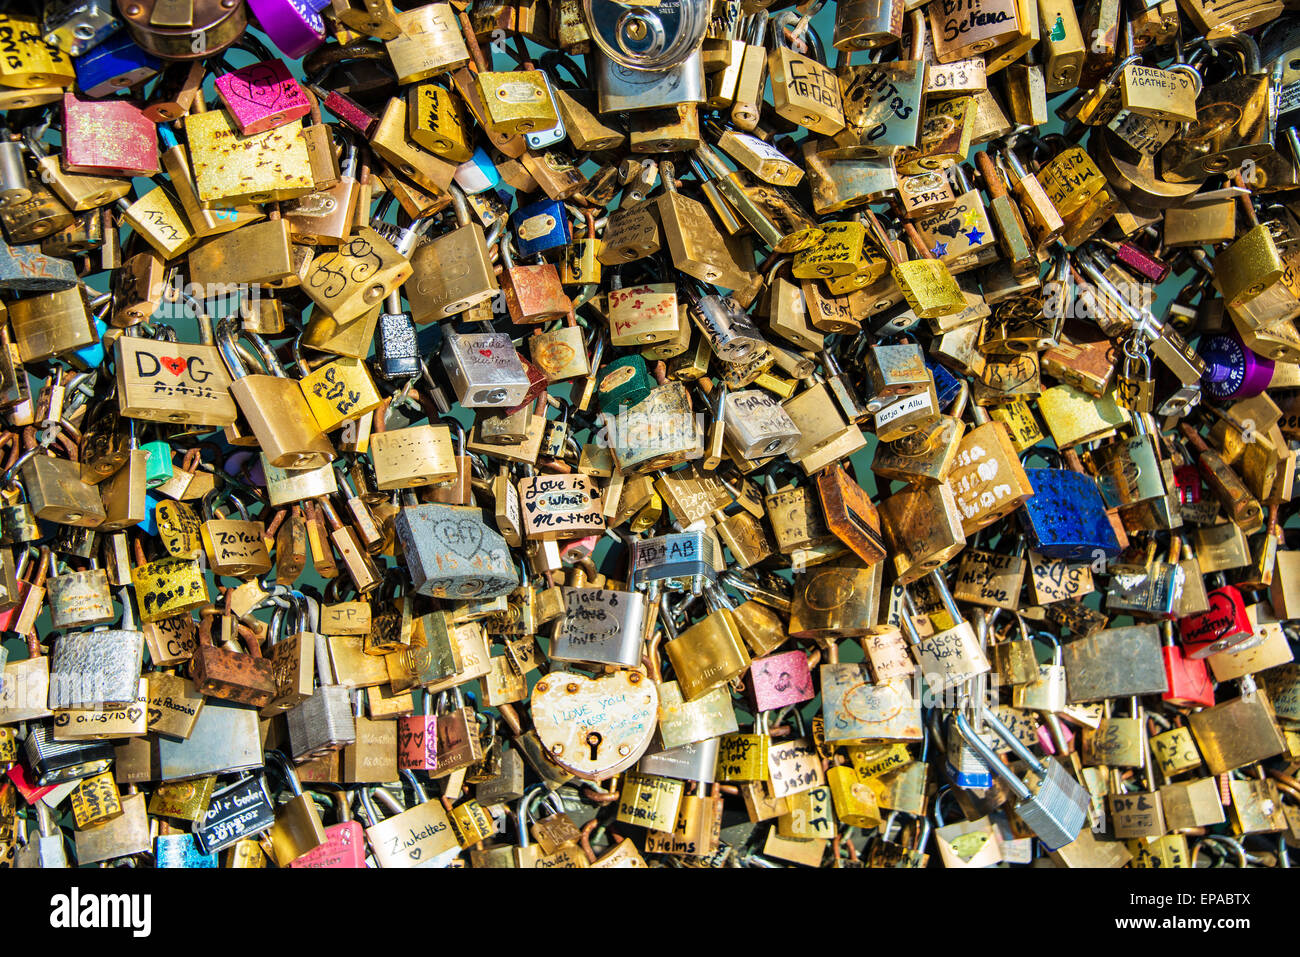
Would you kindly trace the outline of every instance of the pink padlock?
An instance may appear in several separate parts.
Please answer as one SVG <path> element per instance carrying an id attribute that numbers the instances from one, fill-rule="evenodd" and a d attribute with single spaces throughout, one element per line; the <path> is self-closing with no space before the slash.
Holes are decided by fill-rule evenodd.
<path id="1" fill-rule="evenodd" d="M 1044 723 L 1038 726 L 1036 732 L 1039 743 L 1045 753 L 1050 755 L 1054 755 L 1058 752 L 1048 724 Z M 1061 730 L 1061 734 L 1067 749 L 1073 749 L 1074 734 L 1066 724 L 1058 721 L 1058 725 Z"/>
<path id="2" fill-rule="evenodd" d="M 124 99 L 84 100 L 68 92 L 64 97 L 63 166 L 69 172 L 109 176 L 152 176 L 160 170 L 156 124 L 144 115 L 139 107 Z"/>
<path id="3" fill-rule="evenodd" d="M 592 535 L 566 542 L 560 547 L 559 551 L 562 565 L 567 568 L 581 563 L 590 559 L 601 537 Z"/>
<path id="4" fill-rule="evenodd" d="M 795 650 L 753 659 L 750 670 L 750 685 L 756 708 L 759 712 L 777 709 L 810 700 L 814 695 L 812 678 L 805 653 Z"/>
<path id="5" fill-rule="evenodd" d="M 302 88 L 282 61 L 262 61 L 216 77 L 215 86 L 223 102 L 243 135 L 262 133 L 306 116 L 310 111 L 310 103 Z"/>
<path id="6" fill-rule="evenodd" d="M 419 715 L 417 716 L 403 716 L 398 719 L 397 736 L 397 762 L 399 769 L 430 771 L 437 770 L 437 752 L 436 715 Z"/>

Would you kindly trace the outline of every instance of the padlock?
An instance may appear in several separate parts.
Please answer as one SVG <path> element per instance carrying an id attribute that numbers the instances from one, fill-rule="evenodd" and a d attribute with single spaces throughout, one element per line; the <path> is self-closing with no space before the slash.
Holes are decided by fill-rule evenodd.
<path id="1" fill-rule="evenodd" d="M 447 814 L 439 801 L 426 799 L 422 787 L 416 791 L 417 804 L 406 809 L 388 792 L 381 788 L 362 788 L 359 793 L 364 818 L 369 823 L 364 832 L 379 866 L 391 868 L 444 867 L 461 851 L 452 832 Z M 377 802 L 393 814 L 390 818 L 381 818 L 376 807 Z"/>
<path id="2" fill-rule="evenodd" d="M 57 569 L 56 557 L 50 553 L 51 574 L 46 583 L 46 591 L 53 626 L 62 629 L 103 624 L 114 620 L 117 616 L 113 603 L 106 572 L 98 566 L 98 561 L 92 558 L 90 568 L 83 571 L 67 570 L 61 573 Z"/>
<path id="3" fill-rule="evenodd" d="M 952 627 L 940 630 L 923 639 L 919 636 L 909 610 L 901 616 L 903 632 L 911 646 L 918 665 L 932 694 L 936 696 L 968 680 L 991 670 L 991 666 L 973 625 L 962 618 L 940 571 L 931 571 L 928 578 L 937 590 L 949 618 L 953 623 Z M 909 594 L 904 592 L 905 604 L 912 602 Z"/>
<path id="4" fill-rule="evenodd" d="M 300 383 L 286 376 L 283 368 L 269 347 L 255 334 L 238 332 L 232 320 L 226 319 L 218 323 L 217 344 L 233 378 L 230 390 L 250 424 L 269 462 L 278 467 L 315 468 L 329 463 L 336 457 L 332 445 L 320 430 L 303 393 Z M 268 374 L 249 376 L 235 347 L 236 338 L 240 335 L 249 339 L 266 367 Z"/>

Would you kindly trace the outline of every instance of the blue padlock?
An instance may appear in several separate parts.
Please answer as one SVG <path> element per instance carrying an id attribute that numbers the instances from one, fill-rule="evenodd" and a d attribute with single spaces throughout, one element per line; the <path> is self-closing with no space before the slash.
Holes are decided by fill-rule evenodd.
<path id="1" fill-rule="evenodd" d="M 103 337 L 108 328 L 106 323 L 96 317 L 91 320 L 96 333 L 96 341 L 65 356 L 68 362 L 79 371 L 87 371 L 99 367 L 104 361 L 105 353 L 103 342 Z"/>
<path id="2" fill-rule="evenodd" d="M 961 382 L 944 366 L 927 357 L 925 363 L 932 375 L 939 409 L 948 409 L 956 399 L 961 390 Z"/>
<path id="3" fill-rule="evenodd" d="M 145 518 L 135 527 L 145 535 L 152 537 L 158 534 L 157 525 L 156 510 L 159 503 L 159 498 L 150 492 L 146 492 L 145 499 Z"/>
<path id="4" fill-rule="evenodd" d="M 494 188 L 501 183 L 500 173 L 481 146 L 476 148 L 470 160 L 459 165 L 454 175 L 454 181 L 468 195 L 475 195 Z"/>
<path id="5" fill-rule="evenodd" d="M 1030 549 L 1050 558 L 1070 561 L 1093 560 L 1101 554 L 1108 558 L 1118 555 L 1122 549 L 1106 511 L 1105 502 L 1093 478 L 1067 469 L 1045 468 L 1026 468 L 1026 472 L 1034 492 L 1020 512 L 1020 521 Z"/>
<path id="6" fill-rule="evenodd" d="M 521 258 L 537 255 L 551 249 L 567 246 L 571 240 L 571 232 L 566 209 L 560 200 L 544 199 L 519 209 L 511 216 L 511 226 L 514 231 L 518 253 Z"/>
<path id="7" fill-rule="evenodd" d="M 217 854 L 200 852 L 193 833 L 159 835 L 155 842 L 155 867 L 160 868 L 217 868 Z"/>
<path id="8" fill-rule="evenodd" d="M 157 74 L 162 68 L 161 61 L 138 46 L 126 31 L 116 34 L 73 62 L 79 88 L 90 97 L 104 97 L 138 84 Z"/>

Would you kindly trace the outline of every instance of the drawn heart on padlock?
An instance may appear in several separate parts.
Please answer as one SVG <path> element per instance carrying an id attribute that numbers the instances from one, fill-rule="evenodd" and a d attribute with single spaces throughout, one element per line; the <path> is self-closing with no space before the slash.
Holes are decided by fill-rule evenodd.
<path id="1" fill-rule="evenodd" d="M 1065 562 L 1053 562 L 1046 568 L 1047 577 L 1055 584 L 1059 587 L 1062 585 L 1067 566 Z"/>
<path id="2" fill-rule="evenodd" d="M 478 351 L 480 355 L 486 358 L 490 358 L 494 352 L 490 349 L 479 349 Z"/>
<path id="3" fill-rule="evenodd" d="M 132 723 L 137 722 L 144 712 L 139 706 L 133 706 L 135 707 L 128 708 L 126 713 L 129 721 Z"/>
<path id="4" fill-rule="evenodd" d="M 446 520 L 436 523 L 433 530 L 435 541 L 465 559 L 469 559 L 479 552 L 482 542 L 483 528 L 481 524 L 471 521 Z"/>
<path id="5" fill-rule="evenodd" d="M 227 92 L 245 101 L 273 109 L 283 98 L 282 84 L 274 69 L 259 65 L 254 65 L 230 76 L 227 85 Z"/>
<path id="6" fill-rule="evenodd" d="M 160 364 L 175 376 L 179 377 L 185 370 L 187 366 L 187 360 L 183 357 L 166 357 L 160 356 L 158 360 Z"/>
<path id="7" fill-rule="evenodd" d="M 147 709 L 147 722 L 149 725 L 153 725 L 160 721 L 163 713 L 161 708 L 151 708 L 153 707 Z"/>
<path id="8" fill-rule="evenodd" d="M 412 860 L 419 860 L 422 854 L 422 850 L 418 847 L 410 849 L 409 855 Z"/>

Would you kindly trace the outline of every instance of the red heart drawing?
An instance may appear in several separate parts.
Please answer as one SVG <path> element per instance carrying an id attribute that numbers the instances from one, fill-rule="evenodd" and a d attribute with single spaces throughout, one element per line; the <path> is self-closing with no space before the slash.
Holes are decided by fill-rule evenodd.
<path id="1" fill-rule="evenodd" d="M 185 371 L 187 364 L 187 360 L 183 357 L 159 357 L 159 362 L 171 372 L 174 376 L 179 376 Z"/>
<path id="2" fill-rule="evenodd" d="M 488 349 L 488 350 L 482 349 L 478 350 L 479 354 L 485 357 L 492 357 L 492 350 Z"/>

